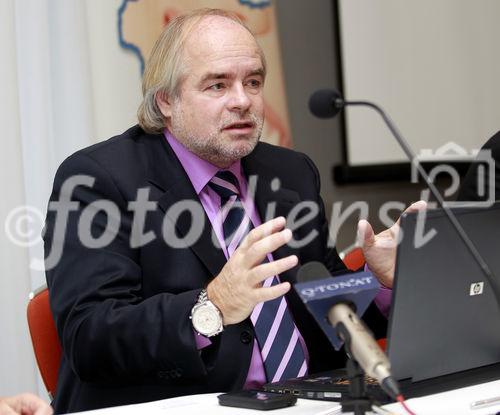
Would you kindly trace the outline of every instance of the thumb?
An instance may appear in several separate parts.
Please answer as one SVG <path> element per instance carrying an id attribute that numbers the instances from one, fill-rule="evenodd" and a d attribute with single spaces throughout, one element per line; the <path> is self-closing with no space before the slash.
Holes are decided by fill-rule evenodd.
<path id="1" fill-rule="evenodd" d="M 372 227 L 369 222 L 363 219 L 358 222 L 357 239 L 357 243 L 362 247 L 368 247 L 372 246 L 375 242 L 375 235 Z"/>
<path id="2" fill-rule="evenodd" d="M 413 213 L 426 210 L 428 208 L 428 204 L 427 202 L 423 200 L 419 200 L 419 201 L 413 203 L 408 207 L 407 207 L 403 213 Z M 398 232 L 399 227 L 401 219 L 401 215 L 392 227 L 392 228 L 394 232 Z"/>

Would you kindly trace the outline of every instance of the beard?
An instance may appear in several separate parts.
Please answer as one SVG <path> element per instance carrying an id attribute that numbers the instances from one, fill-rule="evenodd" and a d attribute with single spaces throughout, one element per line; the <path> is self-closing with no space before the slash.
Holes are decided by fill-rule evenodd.
<path id="1" fill-rule="evenodd" d="M 242 116 L 227 117 L 227 119 L 222 120 L 218 126 L 212 130 L 202 135 L 195 131 L 186 120 L 185 112 L 178 108 L 173 110 L 169 129 L 173 136 L 189 150 L 201 158 L 220 168 L 227 168 L 236 161 L 246 156 L 251 153 L 259 141 L 262 131 L 264 118 L 254 113 L 249 113 Z M 231 137 L 229 133 L 224 134 L 223 130 L 225 126 L 244 120 L 250 120 L 254 127 L 252 132 L 248 135 Z"/>

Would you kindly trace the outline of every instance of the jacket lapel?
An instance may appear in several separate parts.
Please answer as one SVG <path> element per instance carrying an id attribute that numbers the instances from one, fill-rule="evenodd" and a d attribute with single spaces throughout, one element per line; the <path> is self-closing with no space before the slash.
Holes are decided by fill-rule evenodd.
<path id="1" fill-rule="evenodd" d="M 199 203 L 199 199 L 188 177 L 178 159 L 163 135 L 163 134 L 146 136 L 151 140 L 151 145 L 145 145 L 148 161 L 148 182 L 153 185 L 149 200 L 157 201 L 159 207 L 170 219 L 174 223 L 179 238 L 185 237 L 191 230 L 193 223 L 191 215 L 185 212 L 177 217 L 173 217 L 171 207 L 183 200 Z M 291 210 L 300 200 L 299 195 L 295 191 L 279 186 L 277 190 L 272 185 L 273 181 L 280 178 L 274 174 L 272 167 L 259 158 L 258 152 L 254 152 L 241 161 L 251 189 L 251 184 L 255 183 L 254 201 L 262 222 L 280 216 L 288 217 Z M 200 203 L 203 214 L 204 224 L 201 231 L 201 236 L 189 247 L 204 264 L 213 276 L 218 274 L 226 262 L 225 256 L 221 248 L 213 243 L 218 240 L 212 233 L 211 224 Z M 296 249 L 286 245 L 273 252 L 274 259 L 282 258 L 297 253 Z M 283 280 L 295 281 L 295 271 L 291 270 L 281 275 Z"/>
<path id="2" fill-rule="evenodd" d="M 190 232 L 197 231 L 193 226 L 193 219 L 187 210 L 179 215 L 175 214 L 173 206 L 183 201 L 188 201 L 198 206 L 203 218 L 201 233 L 189 247 L 207 268 L 212 276 L 216 276 L 227 261 L 221 248 L 216 246 L 212 240 L 217 241 L 216 237 L 212 238 L 212 229 L 211 224 L 187 175 L 172 149 L 162 134 L 148 136 L 155 139 L 150 146 L 146 146 L 148 157 L 148 167 L 147 178 L 149 183 L 153 185 L 150 196 L 151 200 L 156 201 L 161 209 L 175 226 L 178 238 L 183 238 Z"/>

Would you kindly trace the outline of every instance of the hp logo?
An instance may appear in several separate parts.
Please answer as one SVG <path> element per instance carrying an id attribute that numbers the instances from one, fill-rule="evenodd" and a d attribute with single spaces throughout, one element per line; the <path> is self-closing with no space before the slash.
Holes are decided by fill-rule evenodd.
<path id="1" fill-rule="evenodd" d="M 470 286 L 470 296 L 480 295 L 483 294 L 484 286 L 484 282 L 475 282 L 477 283 L 472 283 Z"/>

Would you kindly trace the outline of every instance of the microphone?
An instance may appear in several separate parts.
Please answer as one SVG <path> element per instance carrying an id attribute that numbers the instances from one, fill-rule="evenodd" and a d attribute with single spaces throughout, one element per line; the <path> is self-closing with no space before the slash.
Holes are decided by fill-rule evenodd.
<path id="1" fill-rule="evenodd" d="M 312 114 L 319 118 L 327 119 L 335 117 L 341 110 L 344 106 L 344 103 L 340 95 L 337 91 L 328 89 L 321 89 L 323 90 L 318 90 L 311 95 L 309 102 L 309 108 Z"/>
<path id="2" fill-rule="evenodd" d="M 337 91 L 329 89 L 323 89 L 315 92 L 311 95 L 309 102 L 310 111 L 316 116 L 320 118 L 331 118 L 335 116 L 346 106 L 366 106 L 375 110 L 382 118 L 388 128 L 411 162 L 415 167 L 436 200 L 439 206 L 444 212 L 450 222 L 462 241 L 488 281 L 490 285 L 498 307 L 500 308 L 500 279 L 496 278 L 487 264 L 482 257 L 475 245 L 469 237 L 450 208 L 446 206 L 444 200 L 434 184 L 430 179 L 427 173 L 417 158 L 414 152 L 397 128 L 394 123 L 381 107 L 369 101 L 345 101 Z"/>
<path id="3" fill-rule="evenodd" d="M 323 330 L 337 351 L 344 341 L 347 352 L 363 369 L 366 374 L 376 379 L 384 391 L 395 400 L 400 393 L 397 382 L 392 376 L 390 370 L 390 362 L 375 340 L 372 334 L 356 313 L 362 315 L 377 293 L 380 286 L 376 278 L 370 272 L 363 272 L 353 273 L 333 278 L 324 265 L 318 262 L 310 262 L 300 268 L 297 275 L 298 284 L 293 285 L 300 297 Z"/>
<path id="4" fill-rule="evenodd" d="M 378 280 L 369 272 L 363 272 L 351 273 L 333 278 L 324 265 L 318 262 L 310 262 L 300 267 L 298 271 L 297 276 L 298 283 L 294 284 L 294 288 L 305 305 L 322 329 L 335 349 L 338 350 L 343 346 L 343 340 L 337 336 L 335 329 L 329 324 L 325 317 L 327 316 L 333 304 L 342 303 L 348 304 L 354 308 L 358 314 L 362 315 L 376 296 L 380 287 Z"/>

